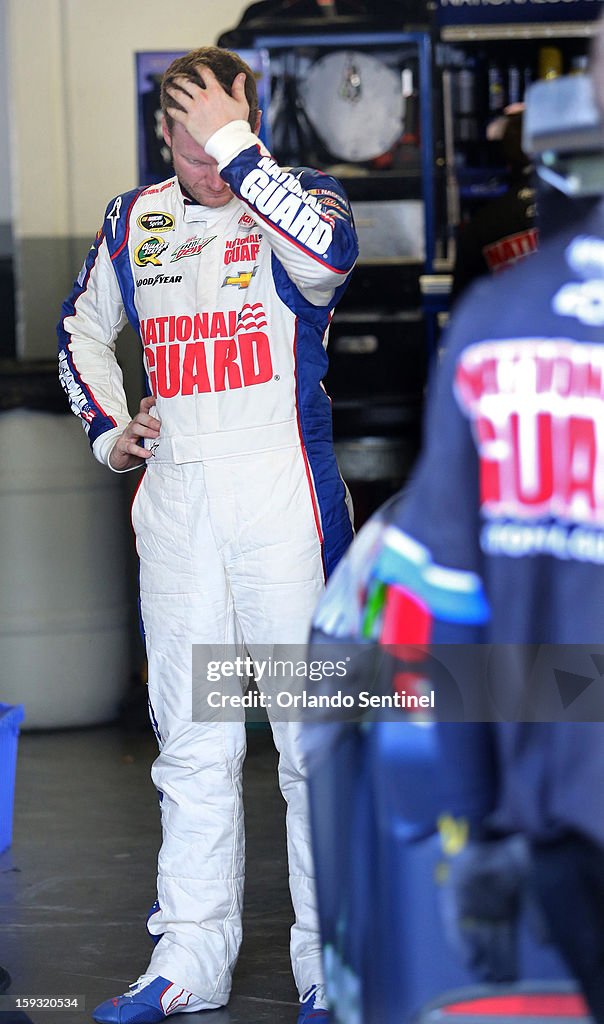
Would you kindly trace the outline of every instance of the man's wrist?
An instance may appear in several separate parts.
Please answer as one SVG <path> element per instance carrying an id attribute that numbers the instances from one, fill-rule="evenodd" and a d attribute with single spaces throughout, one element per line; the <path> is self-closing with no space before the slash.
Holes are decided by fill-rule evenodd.
<path id="1" fill-rule="evenodd" d="M 104 432 L 93 443 L 92 448 L 95 458 L 104 465 L 110 468 L 112 472 L 119 473 L 128 472 L 139 467 L 136 465 L 129 466 L 123 469 L 117 469 L 110 463 L 110 457 L 117 441 L 123 432 L 120 427 L 116 427 Z M 141 466 L 143 461 L 141 459 Z"/>
<path id="2" fill-rule="evenodd" d="M 245 119 L 231 121 L 216 131 L 208 138 L 204 150 L 217 161 L 219 168 L 227 164 L 241 152 L 258 142 L 258 138 L 254 135 L 249 124 Z"/>

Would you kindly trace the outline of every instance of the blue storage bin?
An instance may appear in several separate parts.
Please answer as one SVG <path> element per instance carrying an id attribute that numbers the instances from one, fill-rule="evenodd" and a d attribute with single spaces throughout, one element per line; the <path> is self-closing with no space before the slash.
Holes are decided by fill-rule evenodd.
<path id="1" fill-rule="evenodd" d="M 13 706 L 0 703 L 0 855 L 11 845 L 12 837 L 13 809 L 19 727 L 24 717 L 24 710 L 22 706 Z"/>

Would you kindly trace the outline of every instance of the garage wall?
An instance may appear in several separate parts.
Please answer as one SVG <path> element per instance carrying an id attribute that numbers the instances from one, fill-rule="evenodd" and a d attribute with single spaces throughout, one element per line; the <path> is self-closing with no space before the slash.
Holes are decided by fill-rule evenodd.
<path id="1" fill-rule="evenodd" d="M 0 5 L 0 259 L 11 252 L 12 246 L 11 236 L 12 206 L 11 202 L 10 143 L 10 134 L 8 90 L 7 52 L 8 48 L 7 33 L 7 17 L 6 0 L 1 0 Z"/>
<path id="2" fill-rule="evenodd" d="M 13 223 L 19 283 L 19 353 L 28 359 L 53 356 L 55 349 L 54 329 L 61 301 L 77 273 L 101 219 L 108 198 L 137 184 L 136 156 L 135 53 L 140 50 L 188 49 L 215 42 L 221 32 L 235 25 L 248 4 L 235 0 L 118 0 L 1 0 L 7 16 L 8 67 L 13 165 L 12 195 Z"/>

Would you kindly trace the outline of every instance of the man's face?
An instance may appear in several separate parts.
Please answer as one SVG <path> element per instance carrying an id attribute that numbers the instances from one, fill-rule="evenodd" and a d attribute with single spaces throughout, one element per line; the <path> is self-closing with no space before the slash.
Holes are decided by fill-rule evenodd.
<path id="1" fill-rule="evenodd" d="M 233 194 L 230 188 L 220 176 L 217 169 L 217 162 L 198 145 L 180 123 L 174 123 L 171 133 L 165 122 L 163 128 L 164 139 L 171 150 L 174 169 L 180 183 L 186 192 L 200 204 L 209 207 L 220 207 L 229 202 Z"/>

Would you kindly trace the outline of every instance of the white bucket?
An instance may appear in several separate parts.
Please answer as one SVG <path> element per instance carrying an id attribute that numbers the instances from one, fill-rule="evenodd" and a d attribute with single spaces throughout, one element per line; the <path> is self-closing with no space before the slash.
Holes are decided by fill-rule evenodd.
<path id="1" fill-rule="evenodd" d="M 79 422 L 74 417 L 20 409 L 0 414 L 0 701 L 25 705 L 24 729 L 70 727 L 104 723 L 114 718 L 129 677 L 130 657 L 127 531 L 129 517 L 119 477 L 95 462 Z"/>

